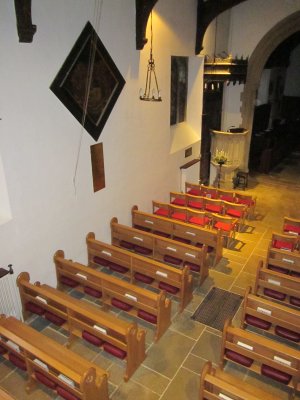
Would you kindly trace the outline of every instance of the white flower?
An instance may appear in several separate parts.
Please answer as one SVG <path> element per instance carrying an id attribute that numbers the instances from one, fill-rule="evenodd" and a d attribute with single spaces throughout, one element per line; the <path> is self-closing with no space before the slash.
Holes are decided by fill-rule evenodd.
<path id="1" fill-rule="evenodd" d="M 225 150 L 216 150 L 216 154 L 214 158 L 214 162 L 219 163 L 223 163 L 224 165 L 227 161 L 227 156 L 225 152 L 223 151 Z"/>

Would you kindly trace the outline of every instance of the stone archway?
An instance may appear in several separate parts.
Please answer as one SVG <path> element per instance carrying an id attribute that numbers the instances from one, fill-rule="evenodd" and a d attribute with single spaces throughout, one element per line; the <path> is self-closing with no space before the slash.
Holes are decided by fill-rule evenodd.
<path id="1" fill-rule="evenodd" d="M 247 138 L 245 153 L 245 171 L 248 166 L 251 137 L 255 103 L 257 90 L 258 90 L 263 69 L 268 59 L 277 46 L 290 36 L 300 30 L 300 11 L 290 15 L 279 22 L 263 37 L 253 52 L 249 60 L 248 65 L 247 79 L 242 97 L 242 105 L 241 109 L 242 121 L 242 126 L 248 130 L 249 130 L 249 134 Z"/>

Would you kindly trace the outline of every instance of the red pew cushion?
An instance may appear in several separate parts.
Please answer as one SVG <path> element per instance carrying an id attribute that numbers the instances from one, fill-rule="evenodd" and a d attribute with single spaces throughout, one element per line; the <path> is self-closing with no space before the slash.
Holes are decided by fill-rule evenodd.
<path id="1" fill-rule="evenodd" d="M 273 271 L 278 272 L 283 274 L 287 274 L 290 272 L 287 269 L 269 264 L 267 267 L 269 269 Z"/>
<path id="2" fill-rule="evenodd" d="M 261 374 L 265 376 L 267 376 L 278 381 L 282 383 L 287 384 L 289 383 L 291 379 L 291 375 L 288 374 L 284 372 L 271 367 L 267 365 L 263 364 L 261 368 Z"/>
<path id="3" fill-rule="evenodd" d="M 179 290 L 180 289 L 174 286 L 164 282 L 160 282 L 159 284 L 159 288 L 163 290 L 165 290 L 170 293 L 173 294 L 179 293 L 178 292 Z"/>
<path id="4" fill-rule="evenodd" d="M 138 310 L 138 317 L 139 317 L 151 323 L 156 324 L 157 324 L 157 316 L 154 315 L 143 310 Z"/>
<path id="5" fill-rule="evenodd" d="M 285 300 L 286 296 L 285 294 L 265 287 L 264 292 L 265 295 L 281 301 Z"/>
<path id="6" fill-rule="evenodd" d="M 228 349 L 226 349 L 225 352 L 226 357 L 231 360 L 236 362 L 247 367 L 249 367 L 252 365 L 253 361 L 254 360 L 250 358 L 238 353 Z"/>
<path id="7" fill-rule="evenodd" d="M 27 302 L 25 306 L 25 308 L 26 310 L 39 315 L 43 315 L 45 311 L 44 308 L 32 302 Z"/>
<path id="8" fill-rule="evenodd" d="M 185 199 L 180 198 L 176 198 L 172 200 L 171 204 L 177 205 L 180 206 L 185 206 Z"/>
<path id="9" fill-rule="evenodd" d="M 67 400 L 81 400 L 76 396 L 72 394 L 72 393 L 60 386 L 57 386 L 56 390 L 58 395 Z"/>
<path id="10" fill-rule="evenodd" d="M 229 231 L 233 229 L 234 225 L 229 223 L 226 223 L 218 221 L 219 222 L 215 223 L 214 228 L 219 229 L 225 231 Z"/>
<path id="11" fill-rule="evenodd" d="M 168 255 L 164 255 L 164 261 L 168 263 L 176 265 L 180 265 L 182 262 L 182 260 L 178 258 L 173 257 Z"/>
<path id="12" fill-rule="evenodd" d="M 279 249 L 290 251 L 292 251 L 293 247 L 293 243 L 279 240 L 274 240 L 273 243 L 273 247 Z"/>
<path id="13" fill-rule="evenodd" d="M 137 253 L 144 255 L 148 255 L 152 254 L 152 250 L 142 246 L 136 245 L 134 245 L 134 251 Z"/>
<path id="14" fill-rule="evenodd" d="M 244 204 L 250 206 L 255 204 L 255 202 L 253 200 L 249 199 L 245 199 L 237 198 L 237 203 L 240 204 Z"/>
<path id="15" fill-rule="evenodd" d="M 103 345 L 103 349 L 109 353 L 121 359 L 123 359 L 125 358 L 127 354 L 126 351 L 123 350 L 107 342 L 106 341 Z"/>
<path id="16" fill-rule="evenodd" d="M 120 246 L 129 250 L 133 250 L 134 246 L 133 244 L 124 240 L 121 240 L 120 242 Z"/>
<path id="17" fill-rule="evenodd" d="M 167 238 L 171 237 L 170 236 L 170 234 L 164 232 L 158 231 L 154 231 L 153 234 Z"/>
<path id="18" fill-rule="evenodd" d="M 153 278 L 138 272 L 137 271 L 134 275 L 134 278 L 137 280 L 147 284 L 151 284 L 154 280 Z"/>
<path id="19" fill-rule="evenodd" d="M 78 282 L 66 276 L 61 276 L 60 281 L 61 283 L 70 287 L 76 287 L 78 284 Z"/>
<path id="20" fill-rule="evenodd" d="M 82 338 L 96 346 L 100 347 L 104 342 L 101 338 L 99 338 L 96 336 L 87 331 L 83 330 L 82 333 Z"/>
<path id="21" fill-rule="evenodd" d="M 25 371 L 27 370 L 25 361 L 13 353 L 9 353 L 8 357 L 11 362 L 17 367 Z"/>
<path id="22" fill-rule="evenodd" d="M 234 203 L 235 201 L 234 197 L 229 195 L 228 196 L 226 195 L 221 195 L 220 198 L 221 200 L 229 202 Z"/>
<path id="23" fill-rule="evenodd" d="M 271 322 L 266 321 L 260 318 L 250 315 L 247 314 L 245 319 L 247 323 L 254 326 L 264 330 L 269 330 L 272 324 L 271 323 Z"/>
<path id="24" fill-rule="evenodd" d="M 56 387 L 56 383 L 49 378 L 49 377 L 38 371 L 35 371 L 35 376 L 37 380 L 43 384 L 51 389 L 55 389 Z"/>
<path id="25" fill-rule="evenodd" d="M 200 266 L 196 264 L 188 262 L 186 262 L 185 261 L 184 266 L 188 266 L 190 269 L 191 270 L 195 272 L 199 272 L 200 270 Z"/>
<path id="26" fill-rule="evenodd" d="M 201 194 L 201 190 L 199 189 L 191 189 L 187 191 L 188 194 L 196 196 L 200 196 Z"/>
<path id="27" fill-rule="evenodd" d="M 213 252 L 214 248 L 210 246 L 207 247 L 207 252 L 209 253 Z M 203 243 L 198 243 L 200 242 L 196 243 L 196 247 L 202 248 L 203 247 Z"/>
<path id="28" fill-rule="evenodd" d="M 290 272 L 291 276 L 295 277 L 299 277 L 300 279 L 300 272 L 292 271 L 291 270 L 291 274 Z"/>
<path id="29" fill-rule="evenodd" d="M 299 342 L 300 340 L 300 334 L 296 332 L 290 330 L 280 326 L 276 326 L 275 329 L 275 333 L 279 336 L 283 337 L 287 339 L 295 342 Z"/>
<path id="30" fill-rule="evenodd" d="M 185 221 L 186 219 L 186 215 L 185 213 L 175 212 L 171 214 L 171 218 L 178 220 Z"/>
<path id="31" fill-rule="evenodd" d="M 180 242 L 182 243 L 189 244 L 192 242 L 188 239 L 187 239 L 179 237 L 176 236 L 176 238 L 174 235 L 173 240 L 175 240 Z"/>
<path id="32" fill-rule="evenodd" d="M 116 298 L 114 298 L 111 300 L 111 304 L 116 307 L 122 309 L 124 311 L 128 311 L 132 309 L 132 307 L 131 305 L 120 300 Z"/>
<path id="33" fill-rule="evenodd" d="M 154 214 L 157 215 L 164 216 L 168 216 L 169 211 L 167 210 L 169 209 L 163 208 L 157 208 L 159 209 L 155 210 Z"/>
<path id="34" fill-rule="evenodd" d="M 62 318 L 48 311 L 46 311 L 45 314 L 45 318 L 56 325 L 59 326 L 63 325 L 65 323 L 65 319 Z"/>
<path id="35" fill-rule="evenodd" d="M 111 262 L 109 264 L 109 268 L 114 271 L 117 272 L 121 273 L 125 273 L 128 272 L 129 269 L 128 268 L 118 264 Z"/>
<path id="36" fill-rule="evenodd" d="M 210 204 L 206 204 L 205 207 L 206 210 L 214 213 L 220 213 L 222 211 L 222 207 L 219 205 Z"/>
<path id="37" fill-rule="evenodd" d="M 202 209 L 204 208 L 204 204 L 202 202 L 191 200 L 192 201 L 188 201 L 188 207 L 194 208 L 197 209 Z"/>
<path id="38" fill-rule="evenodd" d="M 85 286 L 84 288 L 84 292 L 89 295 L 93 297 L 100 298 L 102 297 L 102 292 L 93 288 L 89 287 L 90 286 Z"/>
<path id="39" fill-rule="evenodd" d="M 142 226 L 138 225 L 134 225 L 134 228 L 147 232 L 150 232 L 151 230 L 152 229 Z"/>
<path id="40" fill-rule="evenodd" d="M 190 224 L 191 223 L 196 224 L 202 226 L 204 226 L 208 224 L 210 220 L 209 219 L 208 217 L 196 217 L 194 216 L 189 219 Z"/>
<path id="41" fill-rule="evenodd" d="M 7 351 L 5 347 L 4 349 L 4 347 L 0 345 L 0 355 L 2 355 L 6 353 Z"/>
<path id="42" fill-rule="evenodd" d="M 226 214 L 233 217 L 240 218 L 241 218 L 243 213 L 242 212 L 242 211 L 234 209 L 227 209 Z"/>
<path id="43" fill-rule="evenodd" d="M 93 259 L 94 262 L 101 265 L 101 266 L 105 266 L 105 267 L 109 265 L 109 261 L 101 257 L 97 256 L 96 255 Z"/>
<path id="44" fill-rule="evenodd" d="M 290 304 L 295 305 L 295 306 L 300 307 L 300 298 L 294 297 L 295 296 L 290 296 Z"/>
<path id="45" fill-rule="evenodd" d="M 284 227 L 284 232 L 291 232 L 295 233 L 300 234 L 300 227 L 298 226 L 293 225 L 289 224 L 285 224 Z"/>

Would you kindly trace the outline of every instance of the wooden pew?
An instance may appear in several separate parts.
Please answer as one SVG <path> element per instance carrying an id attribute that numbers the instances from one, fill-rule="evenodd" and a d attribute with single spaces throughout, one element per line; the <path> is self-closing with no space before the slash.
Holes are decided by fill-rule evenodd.
<path id="1" fill-rule="evenodd" d="M 102 304 L 108 308 L 115 307 L 133 316 L 148 322 L 156 327 L 155 334 L 155 341 L 160 338 L 171 324 L 171 301 L 166 298 L 166 292 L 162 289 L 158 294 L 137 286 L 102 272 L 93 269 L 89 267 L 73 261 L 65 259 L 63 251 L 57 251 L 54 257 L 58 287 L 60 288 L 65 285 L 70 286 L 74 285 L 76 290 L 80 290 L 92 296 L 95 296 L 102 299 Z"/>
<path id="2" fill-rule="evenodd" d="M 228 400 L 280 400 L 280 398 L 263 390 L 256 386 L 249 384 L 237 377 L 225 372 L 219 368 L 213 368 L 212 363 L 208 360 L 204 365 L 200 377 L 200 383 L 199 400 L 217 400 L 221 399 Z"/>
<path id="3" fill-rule="evenodd" d="M 278 272 L 296 277 L 300 277 L 300 253 L 294 251 L 292 252 L 288 252 L 285 250 L 278 249 L 273 247 L 271 243 L 270 243 L 267 254 L 266 265 L 267 268 Z"/>
<path id="4" fill-rule="evenodd" d="M 185 307 L 189 304 L 193 297 L 193 278 L 187 266 L 182 269 L 176 268 L 154 260 L 120 248 L 110 244 L 105 243 L 95 239 L 95 233 L 89 232 L 86 238 L 88 257 L 88 265 L 95 268 L 101 266 L 107 267 L 116 272 L 129 275 L 131 283 L 141 282 L 156 288 L 165 290 L 167 292 L 179 298 L 179 311 L 182 312 Z"/>
<path id="5" fill-rule="evenodd" d="M 293 309 L 272 301 L 257 296 L 251 293 L 251 288 L 249 285 L 246 289 L 244 297 L 243 308 L 241 319 L 241 328 L 245 328 L 248 324 L 277 337 L 282 337 L 287 340 L 294 343 L 300 343 L 300 311 Z"/>
<path id="6" fill-rule="evenodd" d="M 269 247 L 281 250 L 288 252 L 297 252 L 296 248 L 297 250 L 298 237 L 294 235 L 288 235 L 281 233 L 273 232 L 272 235 Z"/>
<path id="7" fill-rule="evenodd" d="M 300 390 L 300 351 L 288 346 L 254 333 L 249 332 L 231 325 L 231 321 L 227 320 L 224 325 L 221 349 L 221 360 L 220 365 L 222 369 L 228 360 L 243 366 L 256 373 L 270 378 L 293 389 L 292 394 Z"/>
<path id="8" fill-rule="evenodd" d="M 188 195 L 199 196 L 207 197 L 207 192 L 211 198 L 218 198 L 228 201 L 231 192 L 235 203 L 244 205 L 247 207 L 246 218 L 251 220 L 254 216 L 257 198 L 252 195 L 233 190 L 227 190 L 225 194 L 224 191 L 217 188 L 212 188 L 208 186 L 187 182 L 185 184 L 185 191 Z M 227 200 L 226 199 L 224 196 L 226 196 Z"/>
<path id="9" fill-rule="evenodd" d="M 236 219 L 238 224 L 238 229 L 240 232 L 245 224 L 245 219 L 247 215 L 247 206 L 245 205 L 227 201 L 222 199 L 213 199 L 174 192 L 170 192 L 170 204 L 161 202 L 153 201 L 153 213 L 159 215 L 167 217 L 181 219 L 186 222 L 189 221 L 187 214 L 187 210 L 197 210 L 206 214 L 207 220 L 205 224 L 201 223 L 200 225 L 214 227 L 211 223 L 211 215 L 224 215 Z M 181 216 L 185 214 L 186 215 L 185 219 Z"/>
<path id="10" fill-rule="evenodd" d="M 151 234 L 160 232 L 168 234 L 173 239 L 177 239 L 193 246 L 202 246 L 204 252 L 211 251 L 214 259 L 212 265 L 216 265 L 222 257 L 223 249 L 221 232 L 217 230 L 202 228 L 194 224 L 192 224 L 155 215 L 139 211 L 137 206 L 132 207 L 132 225 L 135 226 L 147 228 L 151 230 L 151 233 L 145 232 L 145 241 L 151 241 L 150 236 Z M 132 238 L 136 236 L 138 229 L 136 233 L 128 235 Z"/>
<path id="11" fill-rule="evenodd" d="M 30 393 L 38 381 L 58 393 L 60 397 L 67 398 L 89 400 L 99 399 L 108 400 L 108 373 L 96 365 L 90 362 L 22 322 L 13 317 L 7 317 L 1 314 L 0 319 L 0 349 L 6 359 L 10 361 L 16 366 L 27 373 L 26 393 Z"/>
<path id="12" fill-rule="evenodd" d="M 38 313 L 53 322 L 61 321 L 63 328 L 69 331 L 68 346 L 69 348 L 77 337 L 82 338 L 113 355 L 126 360 L 126 367 L 124 377 L 126 382 L 144 360 L 146 356 L 145 351 L 145 330 L 138 328 L 136 323 L 124 321 L 109 313 L 99 310 L 98 307 L 83 301 L 78 300 L 67 294 L 49 286 L 38 282 L 31 284 L 29 274 L 23 271 L 17 279 L 23 311 L 23 316 L 25 320 L 30 313 Z M 57 256 L 62 255 L 58 251 Z"/>
<path id="13" fill-rule="evenodd" d="M 208 267 L 206 259 L 207 251 L 205 244 L 202 248 L 194 246 L 185 243 L 148 232 L 143 232 L 142 230 L 119 224 L 117 218 L 113 218 L 111 221 L 111 226 L 112 244 L 122 248 L 126 248 L 159 261 L 177 266 L 179 269 L 187 266 L 194 272 L 198 273 L 201 283 L 208 275 Z"/>
<path id="14" fill-rule="evenodd" d="M 298 248 L 299 250 L 300 234 L 300 220 L 298 219 L 293 218 L 285 216 L 283 220 L 283 232 L 286 234 L 292 234 L 297 236 L 298 240 Z"/>
<path id="15" fill-rule="evenodd" d="M 265 297 L 273 301 L 277 301 L 287 306 L 300 308 L 300 278 L 294 277 L 277 272 L 264 267 L 262 261 L 260 261 L 257 268 L 255 284 L 253 291 L 254 294 L 260 296 Z"/>

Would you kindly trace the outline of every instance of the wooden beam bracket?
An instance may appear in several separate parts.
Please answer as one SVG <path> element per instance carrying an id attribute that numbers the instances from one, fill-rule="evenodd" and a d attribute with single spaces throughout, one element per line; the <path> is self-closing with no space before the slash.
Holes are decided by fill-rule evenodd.
<path id="1" fill-rule="evenodd" d="M 142 50 L 147 42 L 148 40 L 146 37 L 146 32 L 147 22 L 150 14 L 154 6 L 157 2 L 159 0 L 136 0 L 136 49 L 138 50 Z"/>
<path id="2" fill-rule="evenodd" d="M 26 43 L 31 43 L 33 40 L 33 36 L 36 31 L 36 25 L 32 24 L 31 11 L 31 0 L 15 0 L 15 7 L 17 27 L 18 34 L 19 38 L 19 42 Z"/>

